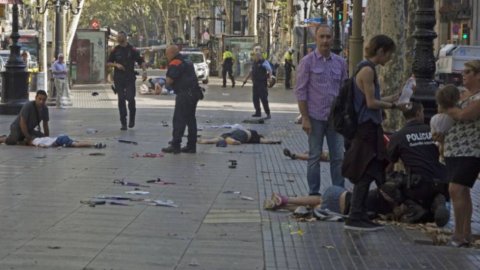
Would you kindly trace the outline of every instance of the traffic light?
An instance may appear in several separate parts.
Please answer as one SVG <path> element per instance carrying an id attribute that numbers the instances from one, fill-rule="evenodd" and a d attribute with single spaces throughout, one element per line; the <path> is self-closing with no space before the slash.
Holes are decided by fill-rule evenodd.
<path id="1" fill-rule="evenodd" d="M 337 17 L 338 21 L 343 21 L 343 16 L 344 8 L 343 1 L 337 1 L 336 6 L 337 13 Z"/>
<path id="2" fill-rule="evenodd" d="M 469 36 L 470 36 L 469 34 L 470 30 L 467 24 L 463 24 L 462 27 L 462 40 L 469 40 Z"/>

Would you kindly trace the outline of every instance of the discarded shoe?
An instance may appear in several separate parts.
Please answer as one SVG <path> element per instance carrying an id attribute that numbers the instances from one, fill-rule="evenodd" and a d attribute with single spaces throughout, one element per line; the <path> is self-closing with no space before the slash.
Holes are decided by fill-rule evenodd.
<path id="1" fill-rule="evenodd" d="M 299 217 L 304 217 L 309 215 L 312 213 L 304 206 L 300 206 L 298 207 L 297 207 L 293 213 L 294 216 Z"/>
<path id="2" fill-rule="evenodd" d="M 283 154 L 288 157 L 289 157 L 293 160 L 297 159 L 296 158 L 296 155 L 291 153 L 291 151 L 287 148 L 286 147 L 283 151 Z"/>
<path id="3" fill-rule="evenodd" d="M 96 143 L 94 146 L 94 148 L 99 149 L 106 148 L 106 144 L 102 143 Z"/>

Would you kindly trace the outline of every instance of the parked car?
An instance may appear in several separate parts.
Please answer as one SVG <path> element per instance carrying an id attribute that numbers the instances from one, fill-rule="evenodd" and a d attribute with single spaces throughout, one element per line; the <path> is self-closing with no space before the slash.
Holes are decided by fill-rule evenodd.
<path id="1" fill-rule="evenodd" d="M 204 84 L 208 84 L 209 78 L 209 68 L 210 60 L 206 59 L 204 54 L 200 51 L 181 51 L 181 54 L 188 59 L 193 62 L 195 70 L 198 80 L 202 82 Z"/>

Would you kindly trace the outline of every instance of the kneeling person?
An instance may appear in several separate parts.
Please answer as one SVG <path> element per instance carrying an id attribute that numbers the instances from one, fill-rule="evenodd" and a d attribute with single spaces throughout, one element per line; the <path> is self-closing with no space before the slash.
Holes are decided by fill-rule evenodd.
<path id="1" fill-rule="evenodd" d="M 46 107 L 47 93 L 40 89 L 36 94 L 34 101 L 30 101 L 24 104 L 19 114 L 11 125 L 10 128 L 10 133 L 4 142 L 8 145 L 25 144 L 29 144 L 34 138 L 39 137 L 49 136 L 49 128 L 48 124 L 49 120 L 49 113 L 47 105 Z M 40 130 L 40 123 L 43 122 L 43 134 Z"/>

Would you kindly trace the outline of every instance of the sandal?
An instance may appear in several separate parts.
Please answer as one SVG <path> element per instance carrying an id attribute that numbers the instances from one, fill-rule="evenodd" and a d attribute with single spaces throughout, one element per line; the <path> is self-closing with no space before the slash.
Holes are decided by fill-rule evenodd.
<path id="1" fill-rule="evenodd" d="M 275 208 L 279 208 L 287 205 L 288 201 L 288 197 L 284 195 L 280 195 L 280 194 L 274 192 L 272 195 L 271 199 L 274 203 L 275 204 Z"/>
<path id="2" fill-rule="evenodd" d="M 294 160 L 296 159 L 296 158 L 295 154 L 292 154 L 290 150 L 286 148 L 283 150 L 283 154 L 288 157 L 289 157 Z"/>

